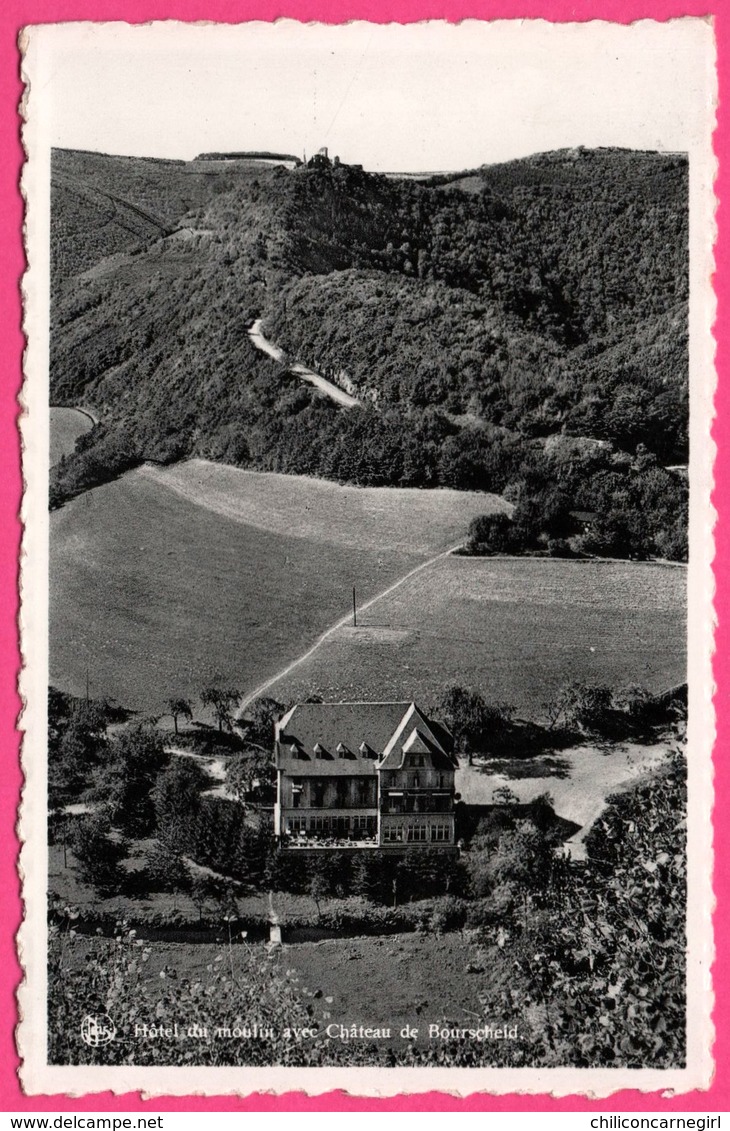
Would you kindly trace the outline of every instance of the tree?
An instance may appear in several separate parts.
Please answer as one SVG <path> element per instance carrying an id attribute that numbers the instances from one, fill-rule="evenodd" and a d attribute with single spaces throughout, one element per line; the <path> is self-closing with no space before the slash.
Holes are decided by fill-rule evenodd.
<path id="1" fill-rule="evenodd" d="M 453 685 L 443 696 L 438 706 L 438 710 L 454 736 L 457 751 L 467 755 L 469 766 L 474 753 L 499 750 L 509 735 L 514 708 L 508 704 L 500 703 L 489 704 L 478 691 Z"/>
<path id="2" fill-rule="evenodd" d="M 471 521 L 468 532 L 467 550 L 470 554 L 479 555 L 486 555 L 496 553 L 516 553 L 524 549 L 524 543 L 510 515 L 502 513 L 477 516 Z"/>
<path id="3" fill-rule="evenodd" d="M 546 705 L 551 730 L 561 721 L 566 728 L 584 731 L 601 729 L 612 706 L 613 697 L 610 689 L 600 685 L 587 685 L 579 682 L 575 682 L 562 687 L 553 701 Z"/>
<path id="4" fill-rule="evenodd" d="M 188 757 L 176 757 L 169 769 L 164 770 L 157 776 L 152 793 L 157 835 L 166 848 L 173 852 L 192 855 L 194 851 L 196 834 L 196 822 L 200 806 L 200 795 L 207 782 L 206 776 L 195 761 Z"/>
<path id="5" fill-rule="evenodd" d="M 75 701 L 56 693 L 49 696 L 49 771 L 48 776 L 51 805 L 59 805 L 67 801 L 69 797 L 77 797 L 87 787 L 96 768 L 106 760 L 108 744 L 106 732 L 108 720 L 107 704 L 95 702 Z"/>
<path id="6" fill-rule="evenodd" d="M 519 798 L 517 794 L 507 786 L 500 786 L 493 791 L 492 798 L 494 804 L 509 806 L 519 804 Z"/>
<path id="7" fill-rule="evenodd" d="M 165 749 L 159 733 L 151 727 L 137 725 L 119 734 L 110 744 L 109 753 L 110 763 L 100 771 L 96 793 L 104 802 L 111 821 L 130 836 L 139 837 L 148 835 L 155 828 L 155 806 L 151 791 L 160 772 L 170 760 L 170 755 Z"/>
<path id="8" fill-rule="evenodd" d="M 178 891 L 183 890 L 190 884 L 190 876 L 187 868 L 180 854 L 171 850 L 165 842 L 155 840 L 146 853 L 146 872 L 155 890 L 168 891 Z"/>
<path id="9" fill-rule="evenodd" d="M 240 691 L 226 686 L 218 679 L 214 678 L 211 684 L 201 691 L 201 700 L 204 706 L 211 708 L 216 719 L 219 731 L 223 732 L 224 726 L 231 731 L 233 723 L 233 713 L 236 706 L 241 697 Z"/>
<path id="10" fill-rule="evenodd" d="M 69 696 L 49 685 L 48 692 L 48 731 L 49 745 L 57 743 L 68 725 L 71 715 L 72 708 L 71 701 Z"/>
<path id="11" fill-rule="evenodd" d="M 281 718 L 285 711 L 284 705 L 270 697 L 259 697 L 248 707 L 245 719 L 241 720 L 240 725 L 246 727 L 246 739 L 268 750 L 273 749 L 274 723 Z"/>
<path id="12" fill-rule="evenodd" d="M 175 734 L 179 734 L 178 725 L 178 719 L 181 717 L 191 721 L 193 716 L 191 704 L 187 699 L 172 697 L 166 703 L 168 713 L 173 717 Z"/>
<path id="13" fill-rule="evenodd" d="M 258 750 L 239 754 L 233 757 L 229 762 L 226 775 L 226 783 L 227 791 L 235 797 L 237 801 L 243 803 L 247 797 L 255 791 L 260 791 L 274 785 L 276 781 L 276 771 L 271 755 Z"/>
<path id="14" fill-rule="evenodd" d="M 321 902 L 328 896 L 330 888 L 329 880 L 323 870 L 316 867 L 311 876 L 308 887 L 309 894 L 314 901 L 317 909 L 318 918 L 321 919 Z"/>
<path id="15" fill-rule="evenodd" d="M 127 855 L 127 847 L 123 840 L 111 838 L 109 825 L 98 815 L 82 817 L 74 826 L 70 839 L 70 846 L 78 862 L 82 877 L 91 884 L 102 894 L 118 890 L 123 878 L 123 873 L 120 866 L 121 862 Z"/>

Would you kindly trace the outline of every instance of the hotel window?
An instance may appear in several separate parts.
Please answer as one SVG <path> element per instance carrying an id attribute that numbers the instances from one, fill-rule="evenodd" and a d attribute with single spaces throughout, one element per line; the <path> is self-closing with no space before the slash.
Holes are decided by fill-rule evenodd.
<path id="1" fill-rule="evenodd" d="M 297 808 L 302 805 L 303 787 L 301 783 L 293 781 L 292 784 L 292 807 Z"/>
<path id="2" fill-rule="evenodd" d="M 407 829 L 407 838 L 409 842 L 422 842 L 427 840 L 427 829 L 425 825 L 409 825 Z"/>
<path id="3" fill-rule="evenodd" d="M 450 840 L 450 828 L 448 824 L 435 824 L 431 826 L 431 840 L 435 842 L 444 842 Z"/>
<path id="4" fill-rule="evenodd" d="M 306 819 L 302 817 L 295 817 L 287 819 L 287 832 L 291 834 L 296 834 L 300 832 L 306 831 Z"/>
<path id="5" fill-rule="evenodd" d="M 310 831 L 320 833 L 325 833 L 329 832 L 330 826 L 330 821 L 329 817 L 320 817 L 318 816 L 310 818 Z"/>
<path id="6" fill-rule="evenodd" d="M 383 841 L 386 843 L 391 843 L 402 842 L 403 838 L 403 827 L 400 825 L 386 825 L 383 829 Z"/>

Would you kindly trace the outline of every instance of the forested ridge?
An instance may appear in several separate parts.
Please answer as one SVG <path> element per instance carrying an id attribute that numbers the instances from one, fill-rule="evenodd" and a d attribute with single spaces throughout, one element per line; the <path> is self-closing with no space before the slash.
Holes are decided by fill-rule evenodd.
<path id="1" fill-rule="evenodd" d="M 420 182 L 388 178 L 345 165 L 288 170 L 263 166 L 202 175 L 189 164 L 60 152 L 54 154 L 51 403 L 94 407 L 102 421 L 54 473 L 53 505 L 143 459 L 172 460 L 195 454 L 247 466 L 370 484 L 468 487 L 503 492 L 516 501 L 559 483 L 561 511 L 534 505 L 524 540 L 527 549 L 571 535 L 570 511 L 602 509 L 591 529 L 591 551 L 682 556 L 687 484 L 662 466 L 687 462 L 687 162 L 682 156 L 614 150 L 570 150 Z M 364 407 L 345 411 L 327 402 L 252 348 L 246 329 L 261 314 L 267 334 L 293 357 L 356 389 Z M 93 216 L 113 197 L 118 198 L 115 224 L 91 223 Z M 635 512 L 639 495 L 645 512 L 639 524 Z"/>

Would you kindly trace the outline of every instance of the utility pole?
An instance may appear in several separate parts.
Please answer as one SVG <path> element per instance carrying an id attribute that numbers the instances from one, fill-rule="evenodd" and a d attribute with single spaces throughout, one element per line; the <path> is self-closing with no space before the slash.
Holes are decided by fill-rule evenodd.
<path id="1" fill-rule="evenodd" d="M 353 613 L 353 627 L 357 627 L 357 618 L 356 595 L 356 589 L 353 585 L 352 593 Z"/>

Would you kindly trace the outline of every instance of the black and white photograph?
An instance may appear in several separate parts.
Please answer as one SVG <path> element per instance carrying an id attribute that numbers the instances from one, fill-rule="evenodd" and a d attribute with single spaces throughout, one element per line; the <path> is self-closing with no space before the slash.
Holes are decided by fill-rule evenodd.
<path id="1" fill-rule="evenodd" d="M 27 244 L 23 618 L 25 924 L 21 933 L 24 1082 L 28 1090 L 238 1091 L 252 1086 L 397 1090 L 588 1091 L 708 1086 L 710 1075 L 712 639 L 712 312 L 714 49 L 710 22 L 685 19 L 629 25 L 521 22 L 185 25 L 59 24 L 24 29 Z"/>

